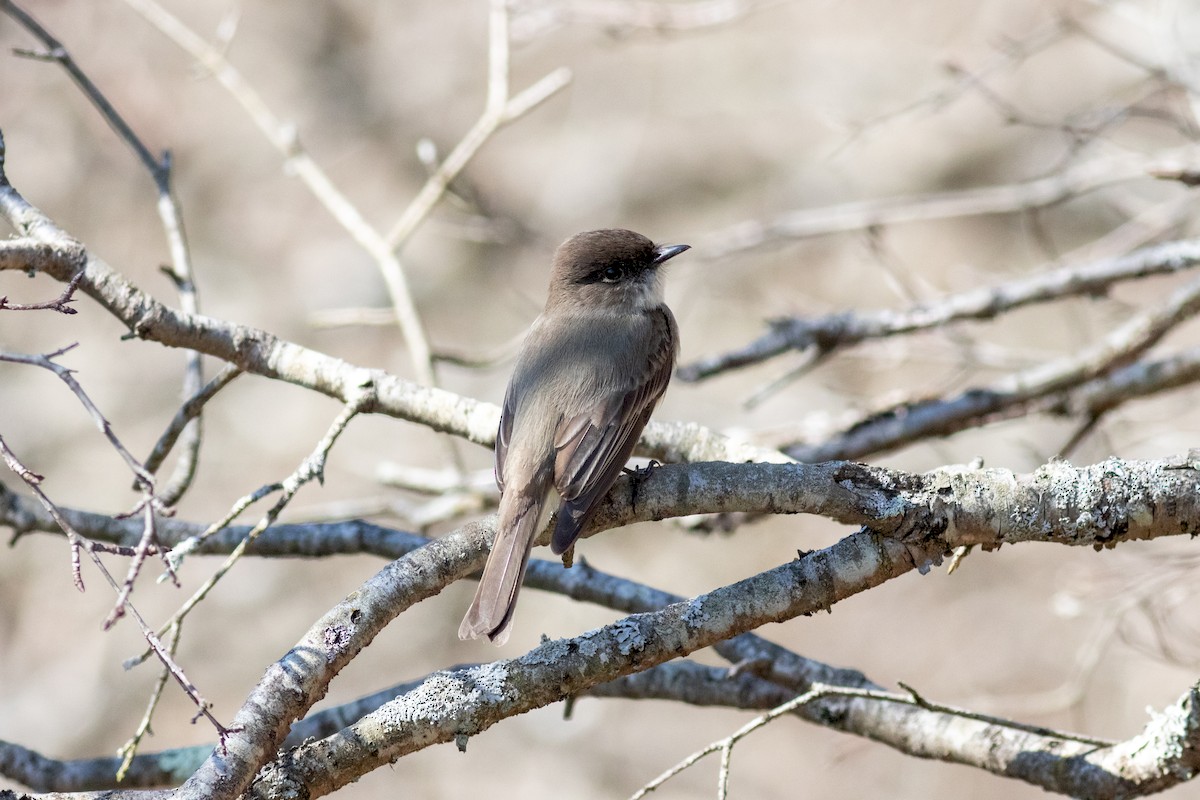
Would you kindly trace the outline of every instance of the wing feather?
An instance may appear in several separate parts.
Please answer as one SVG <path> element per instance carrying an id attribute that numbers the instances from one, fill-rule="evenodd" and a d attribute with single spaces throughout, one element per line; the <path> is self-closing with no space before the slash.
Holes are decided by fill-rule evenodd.
<path id="1" fill-rule="evenodd" d="M 512 436 L 513 422 L 515 416 L 513 383 L 510 383 L 505 393 L 494 451 L 494 475 L 499 491 L 503 495 L 505 485 L 504 478 L 504 466 Z"/>
<path id="2" fill-rule="evenodd" d="M 554 553 L 563 553 L 578 537 L 597 503 L 609 490 L 627 461 L 646 423 L 666 388 L 671 376 L 677 344 L 677 336 L 674 321 L 664 307 L 651 311 L 651 339 L 653 345 L 647 354 L 649 362 L 641 373 L 642 380 L 635 384 L 619 387 L 597 399 L 593 407 L 560 422 L 555 434 L 555 485 L 562 499 L 551 545 Z"/>

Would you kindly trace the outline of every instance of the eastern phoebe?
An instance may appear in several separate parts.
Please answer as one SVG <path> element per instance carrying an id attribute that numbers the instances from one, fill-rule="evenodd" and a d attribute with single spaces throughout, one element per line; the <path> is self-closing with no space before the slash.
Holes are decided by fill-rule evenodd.
<path id="1" fill-rule="evenodd" d="M 460 639 L 488 636 L 497 646 L 506 642 L 532 544 L 541 527 L 542 509 L 552 488 L 561 499 L 551 545 L 557 555 L 571 547 L 622 470 L 671 376 L 678 347 L 677 323 L 664 303 L 659 266 L 690 247 L 686 245 L 656 245 L 645 236 L 626 230 L 612 229 L 578 233 L 559 246 L 553 259 L 547 304 L 525 339 L 505 395 L 495 449 L 495 475 L 501 493 L 496 534 L 473 601 L 459 629 Z"/>

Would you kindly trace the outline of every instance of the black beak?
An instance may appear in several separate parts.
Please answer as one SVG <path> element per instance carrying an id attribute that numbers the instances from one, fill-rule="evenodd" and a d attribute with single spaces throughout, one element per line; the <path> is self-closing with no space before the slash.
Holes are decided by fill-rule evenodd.
<path id="1" fill-rule="evenodd" d="M 677 245 L 659 245 L 654 248 L 654 257 L 651 263 L 657 266 L 663 263 L 686 250 L 690 249 L 690 245 L 682 244 Z"/>

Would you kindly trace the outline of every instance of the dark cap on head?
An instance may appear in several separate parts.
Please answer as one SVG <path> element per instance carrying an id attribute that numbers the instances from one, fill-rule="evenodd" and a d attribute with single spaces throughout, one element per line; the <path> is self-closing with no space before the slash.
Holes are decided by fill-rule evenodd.
<path id="1" fill-rule="evenodd" d="M 656 245 L 649 238 L 632 231 L 621 229 L 603 229 L 579 233 L 564 241 L 556 251 L 553 262 L 552 285 L 616 284 L 639 280 L 647 270 L 654 269 L 669 259 L 688 249 L 689 245 Z"/>

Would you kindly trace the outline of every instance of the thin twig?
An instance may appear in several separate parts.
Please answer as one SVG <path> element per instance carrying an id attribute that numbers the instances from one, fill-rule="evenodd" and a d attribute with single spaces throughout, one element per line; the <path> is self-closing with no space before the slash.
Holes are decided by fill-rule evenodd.
<path id="1" fill-rule="evenodd" d="M 170 452 L 179 436 L 191 420 L 198 418 L 204 406 L 220 391 L 243 372 L 237 365 L 228 364 L 210 382 L 186 400 L 178 410 L 166 429 L 155 444 L 145 462 L 146 469 L 154 473 Z"/>
<path id="2" fill-rule="evenodd" d="M 53 360 L 77 347 L 79 343 L 73 343 L 50 353 L 33 355 L 0 351 L 0 361 L 37 366 L 49 370 L 62 380 L 71 390 L 82 404 L 97 427 L 123 459 L 138 481 L 138 488 L 147 493 L 152 493 L 154 486 L 153 478 L 137 460 L 133 457 L 116 436 L 109 422 L 91 400 L 73 375 L 73 370 L 62 366 Z"/>
<path id="3" fill-rule="evenodd" d="M 127 574 L 113 609 L 105 620 L 103 626 L 105 630 L 109 629 L 124 615 L 127 602 L 133 591 L 135 582 L 148 556 L 153 553 L 161 554 L 167 569 L 166 574 L 175 585 L 179 587 L 179 581 L 170 561 L 162 551 L 158 540 L 154 503 L 142 502 L 143 526 L 143 534 L 135 548 L 127 570 Z"/>
<path id="4" fill-rule="evenodd" d="M 84 273 L 80 271 L 70 281 L 58 297 L 50 301 L 28 304 L 12 303 L 8 301 L 7 296 L 0 296 L 0 310 L 20 311 L 39 310 L 52 310 L 67 315 L 77 314 L 77 310 L 68 304 L 74 302 L 74 294 Z"/>
<path id="5" fill-rule="evenodd" d="M 208 69 L 234 97 L 286 159 L 286 167 L 301 179 L 328 211 L 374 259 L 383 276 L 419 382 L 427 386 L 437 386 L 434 357 L 402 264 L 396 251 L 442 195 L 446 184 L 499 125 L 526 113 L 568 82 L 564 73 L 554 72 L 500 108 L 501 116 L 476 145 L 457 147 L 410 205 L 402 221 L 410 228 L 400 234 L 380 235 L 303 148 L 294 126 L 286 125 L 273 114 L 255 90 L 227 58 L 153 0 L 125 0 L 130 6 Z M 492 0 L 489 90 L 489 109 L 502 91 L 507 96 L 507 8 L 502 0 Z M 449 456 L 462 469 L 462 456 L 454 440 L 446 440 Z M 439 174 L 446 180 L 435 188 Z M 496 71 L 502 60 L 503 70 Z"/>
<path id="6" fill-rule="evenodd" d="M 1019 39 L 1009 37 L 996 44 L 994 54 L 983 64 L 971 70 L 964 69 L 958 62 L 946 61 L 942 66 L 952 81 L 950 85 L 939 89 L 899 108 L 851 125 L 851 132 L 834 151 L 834 156 L 848 149 L 868 133 L 885 128 L 887 124 L 920 111 L 935 113 L 943 111 L 978 87 L 989 75 L 1015 67 L 1027 59 L 1062 41 L 1071 30 L 1063 19 L 1057 17 L 1047 23 L 1042 24 Z"/>
<path id="7" fill-rule="evenodd" d="M 29 364 L 47 369 L 63 380 L 83 405 L 95 423 L 135 476 L 135 488 L 143 493 L 135 512 L 141 511 L 144 521 L 141 537 L 130 563 L 128 573 L 115 605 L 105 623 L 106 629 L 123 615 L 136 578 L 147 557 L 152 554 L 159 554 L 164 560 L 170 577 L 174 580 L 174 572 L 162 549 L 158 545 L 156 534 L 156 513 L 165 512 L 165 507 L 156 493 L 153 477 L 145 467 L 132 456 L 117 437 L 111 425 L 75 379 L 71 370 L 58 364 L 53 360 L 77 346 L 73 344 L 46 355 L 31 355 L 0 352 L 0 361 Z"/>
<path id="8" fill-rule="evenodd" d="M 120 138 L 130 146 L 137 157 L 154 177 L 156 184 L 165 179 L 164 172 L 167 168 L 165 163 L 156 159 L 105 96 L 73 59 L 62 43 L 12 0 L 0 0 L 0 9 L 12 17 L 22 26 L 42 42 L 46 49 L 44 53 L 23 53 L 47 60 L 51 60 L 61 65 L 91 103 L 97 107 L 104 119 Z"/>
<path id="9" fill-rule="evenodd" d="M 80 551 L 87 552 L 98 570 L 118 596 L 125 594 L 123 586 L 117 582 L 97 554 L 97 550 L 88 539 L 77 532 L 57 507 L 40 488 L 41 477 L 22 465 L 0 435 L 0 455 L 11 469 L 24 480 L 34 494 L 59 525 L 71 544 L 73 578 L 77 589 L 84 590 L 79 558 Z M 134 619 L 150 647 L 150 651 L 156 656 L 197 707 L 197 717 L 204 716 L 217 731 L 221 750 L 227 737 L 238 729 L 225 727 L 209 711 L 210 703 L 203 697 L 135 607 L 127 598 L 118 605 Z"/>
<path id="10" fill-rule="evenodd" d="M 499 417 L 498 407 L 437 388 L 418 385 L 382 371 L 360 367 L 252 327 L 205 316 L 186 316 L 149 296 L 90 252 L 82 288 L 137 337 L 169 346 L 195 349 L 239 366 L 245 371 L 273 379 L 286 381 L 348 403 L 359 395 L 364 379 L 372 382 L 377 398 L 367 411 L 392 415 L 487 446 L 493 445 Z M 665 424 L 651 420 L 644 431 L 637 453 L 666 462 L 714 460 L 780 462 L 793 460 L 779 452 L 727 436 L 695 423 Z M 10 183 L 4 170 L 6 151 L 0 130 L 0 213 L 23 235 L 66 249 L 79 245 L 50 218 L 27 201 Z M 65 283 L 77 272 L 69 259 L 51 259 L 43 265 L 47 274 Z M 0 269 L 14 268 L 0 258 Z"/>
<path id="11" fill-rule="evenodd" d="M 172 256 L 172 266 L 163 270 L 172 280 L 180 296 L 180 307 L 185 313 L 193 315 L 200 313 L 197 288 L 194 280 L 190 252 L 186 239 L 181 212 L 170 186 L 170 158 L 164 156 L 164 179 L 159 188 L 158 211 L 164 227 Z M 191 485 L 197 469 L 202 436 L 200 407 L 182 431 L 181 453 L 171 476 L 161 491 L 165 504 L 174 506 L 181 499 Z M 203 382 L 203 367 L 201 354 L 195 350 L 187 350 L 182 394 L 186 397 L 199 395 Z"/>
<path id="12" fill-rule="evenodd" d="M 572 77 L 569 69 L 560 68 L 550 73 L 514 97 L 509 98 L 509 65 L 508 0 L 490 0 L 487 93 L 484 111 L 475 124 L 444 160 L 438 164 L 421 189 L 387 233 L 387 243 L 394 249 L 402 248 L 420 224 L 434 208 L 454 179 L 496 131 L 527 113 L 567 85 Z"/>
<path id="13" fill-rule="evenodd" d="M 160 673 L 151 692 L 145 712 L 134 733 L 117 751 L 117 755 L 121 757 L 121 762 L 115 773 L 116 783 L 122 782 L 125 778 L 144 737 L 151 732 L 151 725 L 154 713 L 162 696 L 165 687 L 171 676 L 170 669 L 163 668 Z M 181 625 L 173 625 L 167 632 L 166 650 L 172 655 L 176 654 L 182 631 Z"/>
<path id="14" fill-rule="evenodd" d="M 319 309 L 310 313 L 308 317 L 309 324 L 316 328 L 325 329 L 344 327 L 382 327 L 393 326 L 398 322 L 394 308 L 363 307 L 365 308 L 345 308 Z"/>
<path id="15" fill-rule="evenodd" d="M 371 388 L 366 386 L 357 402 L 348 404 L 336 418 L 310 455 L 304 459 L 295 471 L 282 482 L 258 490 L 260 496 L 276 489 L 283 491 L 280 498 L 245 536 L 224 561 L 159 630 L 166 631 L 181 624 L 188 614 L 203 600 L 244 554 L 247 548 L 260 534 L 271 526 L 300 489 L 313 480 L 323 483 L 325 462 L 330 451 L 351 420 L 360 413 L 363 406 L 371 402 Z M 171 552 L 168 561 L 177 570 L 184 556 L 194 550 L 207 536 L 202 536 L 187 541 Z M 149 657 L 148 651 L 125 662 L 128 668 Z M 219 528 L 212 526 L 206 534 L 215 533 Z M 229 519 L 236 513 L 230 512 Z"/>
<path id="16" fill-rule="evenodd" d="M 220 51 L 212 46 L 154 0 L 125 0 L 129 6 L 201 64 L 237 101 L 268 140 L 284 156 L 286 171 L 299 177 L 332 216 L 375 260 L 383 275 L 418 378 L 426 386 L 436 385 L 427 338 L 410 290 L 404 269 L 384 238 L 378 233 L 302 147 L 295 126 L 285 123 L 271 111 L 257 91 Z"/>
<path id="17" fill-rule="evenodd" d="M 586 25 L 600 28 L 612 35 L 641 30 L 662 34 L 702 30 L 731 24 L 748 15 L 755 9 L 768 4 L 762 0 L 691 0 L 687 3 L 659 2 L 651 0 L 551 0 L 549 2 L 521 3 L 513 23 L 513 40 L 523 42 L 542 37 L 558 28 L 573 25 Z"/>
<path id="18" fill-rule="evenodd" d="M 485 492 L 491 495 L 497 494 L 494 475 L 491 469 L 479 470 L 463 475 L 451 470 L 443 469 L 429 469 L 391 462 L 381 462 L 375 469 L 375 479 L 384 485 L 429 495 L 441 495 L 449 492 L 467 490 L 478 492 Z"/>

